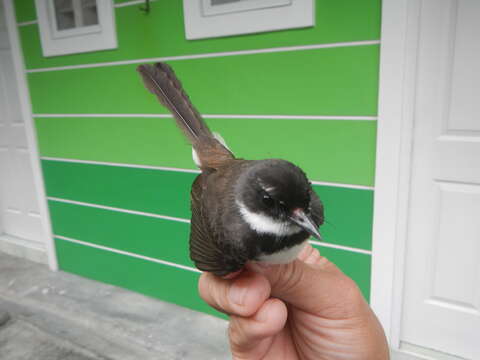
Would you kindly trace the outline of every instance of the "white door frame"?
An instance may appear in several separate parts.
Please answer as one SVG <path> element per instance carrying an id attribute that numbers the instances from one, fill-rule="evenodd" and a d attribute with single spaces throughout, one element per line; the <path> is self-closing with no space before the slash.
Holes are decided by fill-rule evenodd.
<path id="1" fill-rule="evenodd" d="M 35 192 L 39 202 L 39 210 L 45 238 L 45 248 L 50 269 L 54 271 L 58 270 L 58 266 L 53 236 L 47 202 L 45 190 L 41 168 L 36 135 L 31 108 L 31 104 L 29 94 L 26 77 L 24 70 L 25 69 L 21 47 L 18 32 L 14 8 L 12 0 L 3 0 L 8 34 L 18 87 L 21 111 L 21 115 L 24 122 L 34 179 Z"/>
<path id="2" fill-rule="evenodd" d="M 408 202 L 410 190 L 410 175 L 414 114 L 414 95 L 416 71 L 416 60 L 418 40 L 418 23 L 420 12 L 420 0 L 383 0 L 382 13 L 380 72 L 375 189 L 372 256 L 371 305 L 383 325 L 392 349 L 400 349 L 401 314 L 402 310 L 404 263 L 407 228 Z"/>

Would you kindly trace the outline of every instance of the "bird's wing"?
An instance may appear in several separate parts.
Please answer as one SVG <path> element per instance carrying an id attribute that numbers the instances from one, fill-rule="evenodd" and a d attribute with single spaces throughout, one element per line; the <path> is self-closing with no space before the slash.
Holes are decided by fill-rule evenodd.
<path id="1" fill-rule="evenodd" d="M 198 269 L 213 273 L 218 276 L 224 276 L 235 272 L 243 267 L 246 261 L 246 257 L 242 252 L 235 248 L 233 239 L 225 239 L 225 233 L 213 227 L 211 219 L 208 218 L 208 213 L 204 211 L 206 205 L 202 198 L 205 192 L 204 183 L 208 173 L 201 173 L 195 180 L 192 186 L 191 197 L 191 209 L 192 215 L 191 219 L 190 246 L 190 257 Z"/>
<path id="2" fill-rule="evenodd" d="M 192 215 L 191 219 L 190 246 L 190 257 L 195 264 L 197 268 L 203 271 L 211 272 L 220 276 L 225 275 L 225 270 L 223 262 L 223 254 L 218 245 L 215 232 L 210 228 L 208 219 L 205 218 L 203 212 L 202 196 L 204 187 L 204 179 L 207 175 L 201 173 L 195 180 L 192 186 L 191 195 L 191 209 Z"/>

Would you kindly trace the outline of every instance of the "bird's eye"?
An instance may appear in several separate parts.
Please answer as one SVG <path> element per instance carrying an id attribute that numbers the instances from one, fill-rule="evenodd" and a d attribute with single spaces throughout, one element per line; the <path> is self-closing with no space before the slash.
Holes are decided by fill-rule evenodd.
<path id="1" fill-rule="evenodd" d="M 268 207 L 273 207 L 275 203 L 273 199 L 269 196 L 267 195 L 263 195 L 263 196 L 262 200 L 264 204 Z"/>

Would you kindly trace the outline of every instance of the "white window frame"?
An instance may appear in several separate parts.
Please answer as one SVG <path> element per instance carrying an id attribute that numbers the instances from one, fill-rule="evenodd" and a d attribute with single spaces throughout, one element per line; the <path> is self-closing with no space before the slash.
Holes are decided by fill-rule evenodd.
<path id="1" fill-rule="evenodd" d="M 268 0 L 254 1 L 250 0 L 248 1 L 228 3 L 220 5 L 211 6 L 211 0 L 202 0 L 202 10 L 204 16 L 213 16 L 227 13 L 265 9 L 274 7 L 285 6 L 290 6 L 294 0 Z"/>
<path id="2" fill-rule="evenodd" d="M 245 34 L 315 26 L 315 0 L 250 0 L 237 3 L 235 2 L 212 6 L 210 0 L 183 0 L 186 38 L 189 40 Z"/>
<path id="3" fill-rule="evenodd" d="M 114 8 L 112 0 L 97 0 L 97 8 L 99 24 L 71 29 L 67 29 L 59 31 L 57 29 L 54 9 L 53 0 L 35 0 L 43 54 L 45 57 L 88 52 L 117 48 L 117 40 L 115 26 Z"/>

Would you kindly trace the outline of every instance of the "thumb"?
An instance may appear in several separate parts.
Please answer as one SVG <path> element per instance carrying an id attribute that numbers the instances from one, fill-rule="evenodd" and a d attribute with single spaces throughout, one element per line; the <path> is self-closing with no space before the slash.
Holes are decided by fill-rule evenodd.
<path id="1" fill-rule="evenodd" d="M 249 264 L 250 269 L 265 276 L 271 285 L 271 295 L 280 299 L 304 311 L 330 318 L 358 313 L 360 305 L 363 309 L 366 304 L 360 291 L 354 281 L 341 272 L 335 265 L 319 254 L 318 250 L 308 245 L 294 262 L 288 264 L 263 266 L 257 263 Z"/>

